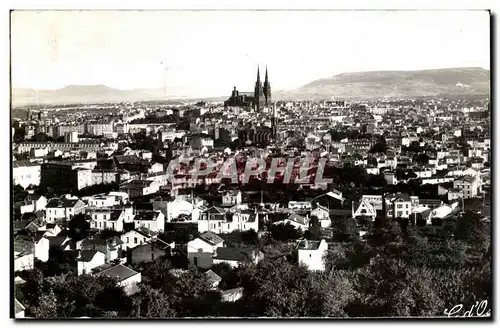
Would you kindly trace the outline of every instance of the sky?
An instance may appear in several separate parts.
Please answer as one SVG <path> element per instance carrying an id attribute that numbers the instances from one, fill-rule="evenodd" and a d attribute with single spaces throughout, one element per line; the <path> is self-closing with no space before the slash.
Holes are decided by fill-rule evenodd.
<path id="1" fill-rule="evenodd" d="M 11 69 L 12 83 L 14 88 L 57 89 L 69 85 L 84 85 L 103 84 L 117 89 L 164 88 L 168 96 L 197 97 L 229 95 L 234 85 L 241 91 L 252 91 L 256 77 L 257 65 L 260 65 L 262 79 L 267 64 L 272 90 L 283 90 L 297 88 L 314 80 L 348 72 L 383 70 L 411 70 L 456 67 L 481 67 L 490 70 L 490 30 L 489 13 L 485 11 L 37 11 L 13 11 L 11 18 Z"/>

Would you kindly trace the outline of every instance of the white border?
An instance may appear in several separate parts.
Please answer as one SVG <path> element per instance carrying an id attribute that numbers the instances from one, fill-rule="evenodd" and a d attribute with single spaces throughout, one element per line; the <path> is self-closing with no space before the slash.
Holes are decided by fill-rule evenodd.
<path id="1" fill-rule="evenodd" d="M 10 170 L 11 160 L 9 156 L 11 144 L 10 135 L 9 91 L 10 87 L 9 78 L 9 9 L 102 9 L 145 9 L 152 10 L 157 9 L 184 10 L 195 9 L 199 10 L 208 9 L 220 9 L 224 10 L 233 9 L 247 10 L 256 9 L 302 9 L 329 10 L 338 9 L 351 10 L 376 9 L 380 10 L 389 9 L 436 9 L 440 10 L 481 9 L 491 9 L 494 14 L 498 14 L 499 1 L 491 0 L 482 0 L 466 1 L 460 0 L 382 1 L 370 0 L 362 1 L 358 0 L 332 1 L 308 0 L 301 1 L 291 0 L 242 0 L 238 1 L 224 0 L 172 0 L 167 3 L 151 0 L 132 1 L 128 0 L 113 1 L 105 0 L 69 1 L 2 0 L 0 4 L 2 9 L 0 17 L 2 45 L 0 70 L 5 83 L 0 90 L 0 98 L 4 107 L 2 116 L 6 115 L 3 121 L 4 126 L 0 131 L 2 135 L 0 146 L 5 159 L 2 163 L 0 184 L 3 188 L 3 195 L 0 200 L 5 213 L 2 220 L 4 234 L 3 245 L 3 253 L 4 269 L 0 271 L 1 278 L 4 288 L 2 303 L 2 319 L 8 320 L 8 325 L 13 325 L 14 321 L 9 319 L 10 311 L 10 275 L 8 266 L 10 257 L 9 218 L 7 213 L 12 206 L 10 200 Z M 169 325 L 191 325 L 208 324 L 214 326 L 219 326 L 220 322 L 210 323 L 192 322 L 160 322 Z M 350 322 L 351 325 L 382 325 L 386 322 L 364 322 Z M 271 324 L 305 324 L 310 325 L 312 321 L 306 322 L 295 321 L 293 322 L 279 321 Z M 438 322 L 425 322 L 415 322 L 420 325 L 437 325 Z M 500 125 L 498 112 L 495 116 L 495 127 Z M 264 322 L 256 322 L 251 325 L 267 325 L 272 323 Z M 102 326 L 103 322 L 88 322 L 94 326 Z M 317 321 L 323 324 L 338 324 L 338 321 L 329 322 Z M 498 314 L 498 302 L 494 302 L 495 306 L 493 312 Z M 498 257 L 499 250 L 495 250 L 494 264 Z M 496 223 L 494 232 L 496 237 L 499 223 Z M 498 35 L 495 35 L 495 43 L 498 42 Z M 495 155 L 494 166 L 498 162 Z M 495 95 L 499 94 L 495 87 Z M 396 325 L 403 323 L 395 321 Z M 48 324 L 58 324 L 56 321 Z M 494 146 L 497 141 L 495 135 Z M 495 191 L 495 198 L 499 194 Z"/>

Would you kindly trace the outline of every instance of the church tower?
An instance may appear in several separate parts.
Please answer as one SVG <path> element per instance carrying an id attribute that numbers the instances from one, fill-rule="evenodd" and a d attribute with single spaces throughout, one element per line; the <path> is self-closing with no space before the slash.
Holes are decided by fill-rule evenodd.
<path id="1" fill-rule="evenodd" d="M 257 76 L 257 80 L 255 84 L 254 97 L 254 105 L 256 109 L 256 110 L 260 110 L 261 106 L 264 105 L 265 101 L 264 92 L 262 84 L 260 80 L 260 71 L 258 66 Z"/>
<path id="2" fill-rule="evenodd" d="M 268 73 L 267 66 L 266 64 L 265 82 L 264 80 L 263 91 L 265 99 L 265 106 L 270 106 L 272 101 L 271 98 L 271 88 L 270 83 L 268 77 Z"/>

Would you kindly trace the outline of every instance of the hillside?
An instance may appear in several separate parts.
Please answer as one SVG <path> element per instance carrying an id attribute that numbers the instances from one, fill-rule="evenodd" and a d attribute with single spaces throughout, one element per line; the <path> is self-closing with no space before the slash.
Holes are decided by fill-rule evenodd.
<path id="1" fill-rule="evenodd" d="M 314 81 L 294 90 L 274 91 L 273 100 L 316 99 L 329 99 L 333 97 L 347 99 L 374 99 L 387 97 L 394 98 L 466 95 L 489 94 L 490 90 L 490 71 L 480 68 L 452 68 L 443 69 L 412 71 L 382 71 L 345 73 Z M 149 89 L 119 90 L 103 85 L 74 85 L 55 90 L 42 90 L 36 91 L 32 89 L 12 89 L 12 102 L 15 107 L 30 104 L 94 103 L 163 100 L 173 97 L 165 97 L 164 89 Z M 186 90 L 168 88 L 168 94 L 175 94 L 177 100 L 185 98 Z M 198 98 L 208 100 L 221 101 L 226 99 L 230 95 L 223 96 L 208 98 Z"/>
<path id="2" fill-rule="evenodd" d="M 379 71 L 346 73 L 333 76 L 329 78 L 319 79 L 294 90 L 283 91 L 276 94 L 275 99 L 328 99 L 332 97 L 348 99 L 374 99 L 388 97 L 393 98 L 464 95 L 486 94 L 490 93 L 490 71 L 480 68 L 450 68 L 448 69 L 440 69 L 413 71 Z"/>
<path id="3" fill-rule="evenodd" d="M 14 88 L 12 91 L 12 102 L 14 106 L 21 106 L 31 104 L 60 104 L 83 103 L 125 102 L 132 101 L 164 100 L 171 97 L 165 97 L 164 89 L 147 89 L 119 90 L 103 85 L 70 85 L 61 89 L 53 90 L 46 90 L 20 89 Z M 176 90 L 168 89 L 169 93 L 182 94 L 182 90 Z"/>

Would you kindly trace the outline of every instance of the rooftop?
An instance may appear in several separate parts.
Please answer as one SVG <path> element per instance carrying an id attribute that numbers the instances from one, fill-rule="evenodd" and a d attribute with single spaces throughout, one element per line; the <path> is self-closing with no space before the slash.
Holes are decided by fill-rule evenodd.
<path id="1" fill-rule="evenodd" d="M 125 280 L 139 273 L 121 264 L 112 267 L 95 274 L 95 276 L 106 276 L 114 278 L 117 278 L 120 282 Z"/>

